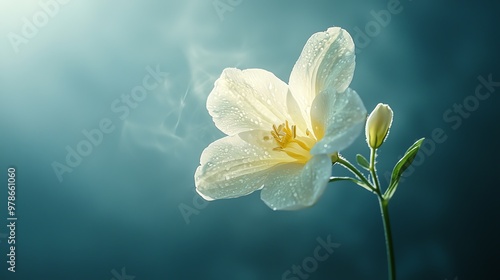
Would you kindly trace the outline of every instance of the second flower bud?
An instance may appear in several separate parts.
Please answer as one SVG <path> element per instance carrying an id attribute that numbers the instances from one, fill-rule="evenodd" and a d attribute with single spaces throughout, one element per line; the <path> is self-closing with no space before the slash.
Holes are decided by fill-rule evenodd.
<path id="1" fill-rule="evenodd" d="M 365 128 L 366 140 L 368 144 L 371 148 L 376 149 L 380 147 L 386 138 L 392 123 L 393 116 L 393 112 L 389 105 L 385 104 L 379 103 L 371 113 L 368 117 Z"/>

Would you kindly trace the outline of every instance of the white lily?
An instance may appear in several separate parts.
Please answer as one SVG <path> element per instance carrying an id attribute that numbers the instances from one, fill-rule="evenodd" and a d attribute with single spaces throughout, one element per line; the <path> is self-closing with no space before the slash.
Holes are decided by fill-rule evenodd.
<path id="1" fill-rule="evenodd" d="M 196 191 L 207 200 L 239 197 L 261 189 L 261 199 L 273 210 L 293 210 L 310 206 L 316 202 L 323 192 L 331 176 L 331 156 L 350 145 L 361 132 L 366 119 L 366 109 L 356 92 L 348 87 L 352 79 L 355 66 L 354 42 L 346 30 L 333 26 L 326 31 L 313 34 L 307 42 L 291 73 L 288 85 L 269 72 L 261 69 L 253 69 L 243 70 L 228 68 L 222 72 L 207 100 L 207 108 L 217 127 L 228 136 L 211 143 L 202 153 L 199 166 L 195 174 Z"/>

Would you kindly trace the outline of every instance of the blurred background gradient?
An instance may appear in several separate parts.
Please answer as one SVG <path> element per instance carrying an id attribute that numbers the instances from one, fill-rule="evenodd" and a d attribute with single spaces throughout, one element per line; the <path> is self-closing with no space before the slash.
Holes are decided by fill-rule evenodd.
<path id="1" fill-rule="evenodd" d="M 500 39 L 499 1 L 432 1 L 390 0 L 316 1 L 204 0 L 84 1 L 72 0 L 0 1 L 0 179 L 0 279 L 113 279 L 117 280 L 196 279 L 386 279 L 386 257 L 382 224 L 376 198 L 356 185 L 345 183 L 332 184 L 315 206 L 298 212 L 273 212 L 260 200 L 258 192 L 243 198 L 206 203 L 195 193 L 193 175 L 204 147 L 224 135 L 216 129 L 204 105 L 216 79 L 225 67 L 267 69 L 286 81 L 307 39 L 314 33 L 339 25 L 351 33 L 357 46 L 356 70 L 351 87 L 358 92 L 370 112 L 378 102 L 389 103 L 395 114 L 392 130 L 379 155 L 379 172 L 390 171 L 399 157 L 418 138 L 427 137 L 426 152 L 421 153 L 390 204 L 398 279 L 499 279 L 499 173 Z M 16 167 L 17 184 L 16 273 L 7 272 L 7 168 Z M 318 238 L 328 239 L 341 245 L 310 272 L 283 278 L 285 272 L 314 254 Z M 353 162 L 355 153 L 369 153 L 362 136 L 343 154 Z M 86 156 L 67 156 L 77 151 Z"/>

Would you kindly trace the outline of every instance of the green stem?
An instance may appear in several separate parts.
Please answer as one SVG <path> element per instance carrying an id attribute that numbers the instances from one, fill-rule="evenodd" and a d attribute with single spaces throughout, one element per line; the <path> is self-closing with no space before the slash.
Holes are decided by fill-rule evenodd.
<path id="1" fill-rule="evenodd" d="M 389 280 L 395 280 L 396 275 L 395 266 L 395 261 L 393 249 L 392 237 L 389 214 L 388 209 L 388 202 L 390 201 L 384 199 L 380 186 L 375 166 L 376 158 L 376 149 L 371 148 L 370 157 L 370 165 L 369 167 L 373 182 L 375 186 L 375 191 L 378 197 L 381 212 L 383 223 L 385 236 L 387 257 L 388 265 L 388 272 Z"/>
<path id="2" fill-rule="evenodd" d="M 380 208 L 384 227 L 386 246 L 388 265 L 388 270 L 389 280 L 395 280 L 396 278 L 395 261 L 393 248 L 392 237 L 390 222 L 388 207 L 388 200 L 386 200 L 381 196 L 379 191 L 378 195 Z"/>
<path id="3" fill-rule="evenodd" d="M 380 192 L 380 188 L 378 178 L 376 171 L 375 165 L 376 153 L 376 149 L 371 148 L 370 151 L 370 165 L 369 167 L 376 190 L 379 190 Z"/>

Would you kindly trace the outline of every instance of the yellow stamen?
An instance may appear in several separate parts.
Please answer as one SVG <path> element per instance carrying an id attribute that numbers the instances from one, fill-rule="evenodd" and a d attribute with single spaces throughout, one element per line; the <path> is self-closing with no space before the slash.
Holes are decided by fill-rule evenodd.
<path id="1" fill-rule="evenodd" d="M 282 151 L 286 153 L 291 157 L 302 163 L 306 163 L 311 157 L 310 152 L 309 152 L 316 142 L 316 140 L 307 128 L 305 132 L 307 136 L 297 136 L 297 129 L 296 125 L 290 125 L 287 119 L 285 122 L 277 126 L 273 124 L 272 129 L 270 132 L 272 136 L 277 143 L 278 147 L 273 148 L 273 151 Z M 265 135 L 264 140 L 269 140 L 269 137 Z"/>

